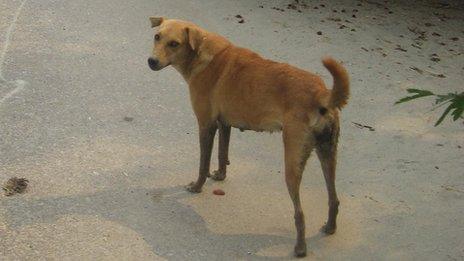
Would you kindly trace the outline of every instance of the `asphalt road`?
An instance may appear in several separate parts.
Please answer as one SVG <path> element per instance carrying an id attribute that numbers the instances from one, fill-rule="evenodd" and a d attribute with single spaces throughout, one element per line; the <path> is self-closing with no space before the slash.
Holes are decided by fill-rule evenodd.
<path id="1" fill-rule="evenodd" d="M 441 110 L 431 111 L 432 99 L 394 106 L 394 102 L 405 95 L 405 88 L 423 88 L 442 93 L 463 90 L 464 60 L 464 9 L 458 0 L 449 7 L 425 1 L 386 5 L 383 1 L 311 1 L 308 8 L 298 5 L 296 10 L 286 8 L 289 1 L 173 1 L 0 0 L 0 182 L 14 176 L 27 178 L 30 183 L 26 193 L 8 197 L 0 195 L 0 260 L 148 260 L 291 259 L 295 236 L 292 207 L 283 178 L 281 135 L 232 131 L 229 176 L 223 183 L 208 181 L 201 195 L 186 193 L 182 187 L 197 177 L 199 154 L 196 123 L 190 105 L 187 86 L 172 67 L 155 73 L 145 65 L 153 42 L 148 16 L 156 15 L 189 20 L 275 60 L 284 61 L 321 74 L 330 87 L 332 79 L 319 61 L 323 55 L 330 55 L 344 62 L 352 78 L 352 98 L 343 113 L 337 184 L 341 204 L 338 232 L 327 238 L 318 232 L 326 217 L 327 200 L 323 178 L 316 157 L 311 158 L 304 174 L 302 196 L 307 225 L 308 258 L 322 260 L 462 260 L 464 256 L 464 135 L 462 122 L 445 121 L 440 127 L 432 127 Z M 217 188 L 225 190 L 226 196 L 214 196 L 211 191 Z M 352 123 L 372 126 L 373 131 Z"/>

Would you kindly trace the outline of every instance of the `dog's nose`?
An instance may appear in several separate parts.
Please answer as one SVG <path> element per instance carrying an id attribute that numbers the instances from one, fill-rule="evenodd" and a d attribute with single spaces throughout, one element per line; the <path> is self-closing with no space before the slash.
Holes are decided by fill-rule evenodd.
<path id="1" fill-rule="evenodd" d="M 149 58 L 148 59 L 148 63 L 149 67 L 153 70 L 157 70 L 158 69 L 159 61 L 160 60 L 151 57 Z"/>

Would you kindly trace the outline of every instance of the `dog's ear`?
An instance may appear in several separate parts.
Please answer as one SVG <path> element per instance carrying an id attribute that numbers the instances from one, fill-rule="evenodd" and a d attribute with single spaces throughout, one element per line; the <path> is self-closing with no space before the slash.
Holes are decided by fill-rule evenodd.
<path id="1" fill-rule="evenodd" d="M 188 27 L 185 29 L 186 31 L 188 42 L 192 50 L 199 52 L 201 48 L 203 41 L 203 34 L 196 28 L 190 27 Z"/>
<path id="2" fill-rule="evenodd" d="M 155 27 L 159 26 L 161 23 L 162 25 L 162 23 L 164 19 L 163 17 L 149 17 L 150 23 L 151 21 L 151 26 L 152 28 Z"/>

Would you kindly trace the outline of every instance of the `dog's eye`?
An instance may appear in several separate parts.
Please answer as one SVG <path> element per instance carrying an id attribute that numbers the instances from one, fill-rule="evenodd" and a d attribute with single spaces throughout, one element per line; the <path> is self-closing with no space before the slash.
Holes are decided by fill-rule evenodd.
<path id="1" fill-rule="evenodd" d="M 178 46 L 179 44 L 179 43 L 175 41 L 171 41 L 168 43 L 169 47 L 173 47 L 174 48 Z"/>
<path id="2" fill-rule="evenodd" d="M 160 35 L 158 34 L 157 33 L 154 37 L 155 42 L 156 41 L 159 41 L 160 39 Z"/>

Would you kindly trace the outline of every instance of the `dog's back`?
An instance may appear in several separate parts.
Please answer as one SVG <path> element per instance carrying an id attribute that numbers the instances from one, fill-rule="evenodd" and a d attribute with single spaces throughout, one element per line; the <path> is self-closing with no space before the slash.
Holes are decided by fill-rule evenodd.
<path id="1" fill-rule="evenodd" d="M 234 127 L 259 131 L 276 131 L 282 128 L 285 115 L 290 113 L 305 118 L 308 123 L 313 120 L 313 125 L 320 117 L 322 112 L 342 107 L 346 102 L 349 90 L 348 77 L 343 67 L 330 57 L 323 60 L 324 64 L 334 76 L 334 87 L 333 92 L 327 89 L 322 79 L 317 75 L 300 69 L 285 63 L 281 63 L 266 59 L 247 49 L 231 45 L 221 52 L 217 54 L 206 69 L 195 77 L 191 84 L 198 85 L 198 89 L 208 86 L 213 117 L 219 116 Z"/>

